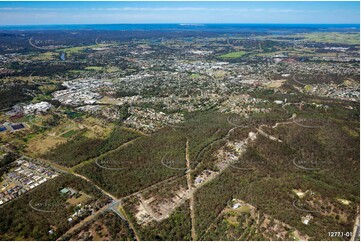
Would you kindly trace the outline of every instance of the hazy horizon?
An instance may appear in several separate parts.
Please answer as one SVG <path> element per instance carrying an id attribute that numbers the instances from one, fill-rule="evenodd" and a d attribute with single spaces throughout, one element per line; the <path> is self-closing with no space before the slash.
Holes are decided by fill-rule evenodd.
<path id="1" fill-rule="evenodd" d="M 47 25 L 92 24 L 165 24 L 169 23 L 226 24 L 262 24 L 266 23 L 271 24 L 360 24 L 359 2 L 245 2 L 148 2 L 0 2 L 0 13 L 2 17 L 0 20 L 0 25 Z"/>

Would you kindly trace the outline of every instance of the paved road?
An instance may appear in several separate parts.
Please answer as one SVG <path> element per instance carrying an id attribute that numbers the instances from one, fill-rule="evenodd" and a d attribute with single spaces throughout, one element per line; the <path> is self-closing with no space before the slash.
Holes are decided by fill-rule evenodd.
<path id="1" fill-rule="evenodd" d="M 301 85 L 305 85 L 304 86 L 308 85 L 308 84 L 303 83 L 297 80 L 296 79 L 294 74 L 292 78 L 293 80 L 293 81 Z"/>
<path id="2" fill-rule="evenodd" d="M 108 209 L 109 210 L 110 210 L 114 212 L 122 219 L 126 221 L 125 217 L 120 212 L 118 209 L 118 208 L 120 205 L 120 200 L 114 200 L 109 204 Z"/>

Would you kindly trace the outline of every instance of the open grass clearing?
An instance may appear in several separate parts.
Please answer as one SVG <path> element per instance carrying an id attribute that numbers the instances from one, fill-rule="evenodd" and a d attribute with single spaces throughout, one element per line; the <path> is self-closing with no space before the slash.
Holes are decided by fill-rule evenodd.
<path id="1" fill-rule="evenodd" d="M 241 57 L 247 53 L 244 51 L 237 51 L 235 52 L 231 52 L 226 54 L 220 55 L 217 57 L 224 59 L 233 59 Z"/>

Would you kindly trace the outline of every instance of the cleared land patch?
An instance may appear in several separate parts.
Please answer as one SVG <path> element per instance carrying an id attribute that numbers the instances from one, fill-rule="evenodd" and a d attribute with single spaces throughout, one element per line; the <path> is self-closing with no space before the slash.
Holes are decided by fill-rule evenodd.
<path id="1" fill-rule="evenodd" d="M 244 51 L 238 51 L 236 52 L 232 52 L 225 54 L 217 56 L 220 58 L 227 59 L 229 59 L 237 58 L 241 57 L 247 53 Z"/>

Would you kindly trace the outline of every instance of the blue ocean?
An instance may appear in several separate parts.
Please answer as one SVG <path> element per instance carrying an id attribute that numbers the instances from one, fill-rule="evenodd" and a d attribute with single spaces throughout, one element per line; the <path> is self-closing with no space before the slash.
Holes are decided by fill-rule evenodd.
<path id="1" fill-rule="evenodd" d="M 287 32 L 292 32 L 294 31 L 299 32 L 303 30 L 307 31 L 328 32 L 338 31 L 353 32 L 360 32 L 360 25 L 356 24 L 73 24 L 71 25 L 16 25 L 0 26 L 0 30 L 16 30 L 20 31 L 39 30 L 105 30 L 128 31 L 204 31 L 227 32 L 280 32 L 278 33 Z"/>

